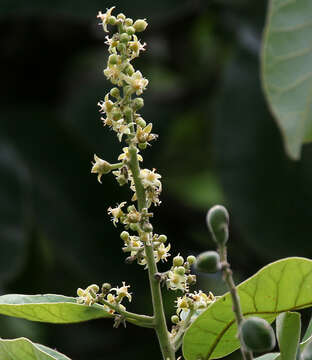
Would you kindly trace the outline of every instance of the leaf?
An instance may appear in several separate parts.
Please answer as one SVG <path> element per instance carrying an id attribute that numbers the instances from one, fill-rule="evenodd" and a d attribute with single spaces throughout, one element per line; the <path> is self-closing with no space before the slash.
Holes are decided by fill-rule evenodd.
<path id="1" fill-rule="evenodd" d="M 93 319 L 111 317 L 111 315 L 103 310 L 103 306 L 96 304 L 88 306 L 77 303 L 75 298 L 52 294 L 40 295 L 28 295 L 10 294 L 1 296 L 0 297 L 0 314 L 22 318 L 34 321 L 53 323 L 73 323 L 85 321 Z"/>
<path id="2" fill-rule="evenodd" d="M 255 360 L 273 360 L 277 359 L 280 355 L 280 353 L 269 353 L 264 355 L 263 355 L 259 357 L 256 357 Z"/>
<path id="3" fill-rule="evenodd" d="M 267 15 L 262 51 L 262 78 L 264 90 L 271 110 L 277 121 L 282 133 L 287 153 L 294 159 L 299 159 L 302 144 L 312 141 L 312 73 L 311 69 L 312 49 L 310 40 L 312 36 L 312 24 L 311 20 L 312 4 L 310 0 L 293 1 L 285 0 L 271 0 Z"/>
<path id="4" fill-rule="evenodd" d="M 283 259 L 272 263 L 263 268 L 253 276 L 237 286 L 237 290 L 239 295 L 244 316 L 258 316 L 272 322 L 279 313 L 292 310 L 308 307 L 312 305 L 312 261 L 308 259 L 295 257 Z M 212 359 L 223 357 L 239 348 L 239 342 L 236 337 L 237 329 L 232 308 L 232 301 L 229 293 L 227 293 L 209 307 L 204 313 L 199 316 L 185 333 L 183 345 L 183 351 L 184 355 L 187 360 Z"/>
<path id="5" fill-rule="evenodd" d="M 0 339 L 0 356 L 1 360 L 56 360 L 70 360 L 68 357 L 62 354 L 43 345 L 37 344 L 32 342 L 26 338 L 19 338 L 10 340 L 4 339 Z"/>
<path id="6" fill-rule="evenodd" d="M 301 329 L 301 317 L 299 313 L 295 312 L 286 312 L 279 315 L 276 320 L 276 332 L 282 359 L 285 360 L 291 360 L 295 359 L 300 339 Z"/>

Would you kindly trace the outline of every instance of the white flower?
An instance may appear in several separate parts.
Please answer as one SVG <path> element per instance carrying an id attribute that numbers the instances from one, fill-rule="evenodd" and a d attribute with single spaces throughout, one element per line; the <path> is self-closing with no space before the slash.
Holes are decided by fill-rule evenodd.
<path id="1" fill-rule="evenodd" d="M 121 302 L 124 297 L 127 297 L 130 303 L 132 299 L 131 293 L 128 292 L 128 287 L 129 289 L 130 285 L 125 286 L 125 282 L 122 282 L 122 284 L 123 286 L 119 288 L 118 285 L 116 288 L 112 288 L 111 291 L 113 291 L 113 289 L 116 293 L 117 299 L 115 299 L 119 302 Z"/>
<path id="2" fill-rule="evenodd" d="M 91 171 L 91 173 L 97 173 L 98 175 L 97 179 L 101 184 L 101 178 L 103 174 L 105 174 L 109 173 L 112 169 L 112 165 L 106 161 L 100 158 L 95 154 L 94 153 L 94 158 L 95 162 L 91 164 L 93 165 Z"/>
<path id="3" fill-rule="evenodd" d="M 119 218 L 124 215 L 123 210 L 122 212 L 122 207 L 127 203 L 125 202 L 121 202 L 117 207 L 113 208 L 109 207 L 108 210 L 108 214 L 111 214 L 112 216 L 112 220 L 115 227 L 117 222 L 118 223 L 119 222 Z"/>
<path id="4" fill-rule="evenodd" d="M 146 88 L 146 87 L 148 84 L 148 80 L 143 77 L 140 71 L 136 71 L 136 72 L 131 75 L 133 76 L 128 76 L 124 74 L 121 75 L 123 80 L 127 83 L 132 87 L 134 92 L 136 92 L 136 95 L 141 95 Z"/>
<path id="5" fill-rule="evenodd" d="M 171 247 L 171 246 L 169 243 L 167 247 L 162 243 L 161 243 L 154 252 L 155 257 L 155 261 L 158 262 L 161 260 L 167 261 L 167 257 L 171 256 L 170 255 L 169 251 Z"/>
<path id="6" fill-rule="evenodd" d="M 105 14 L 103 14 L 100 10 L 97 16 L 97 18 L 100 18 L 102 22 L 101 25 L 103 26 L 103 30 L 106 32 L 108 32 L 107 27 L 108 21 L 112 11 L 115 7 L 116 6 L 114 6 L 109 9 L 108 8 Z"/>
<path id="7" fill-rule="evenodd" d="M 159 179 L 161 178 L 161 175 L 157 173 L 155 173 L 155 169 L 152 170 L 152 171 L 148 169 L 141 169 L 140 173 L 140 177 L 142 181 L 143 186 L 145 189 L 149 187 L 151 187 L 157 189 L 160 193 L 162 188 L 161 183 Z"/>
<path id="8" fill-rule="evenodd" d="M 168 278 L 166 282 L 168 288 L 172 290 L 181 290 L 184 292 L 188 290 L 188 286 L 186 281 L 186 277 L 185 275 L 181 275 L 174 271 L 170 270 L 168 273 Z"/>

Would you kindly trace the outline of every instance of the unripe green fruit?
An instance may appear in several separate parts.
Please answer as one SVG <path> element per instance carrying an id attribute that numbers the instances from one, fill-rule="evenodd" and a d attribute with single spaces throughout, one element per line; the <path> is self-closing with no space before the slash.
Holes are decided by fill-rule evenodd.
<path id="1" fill-rule="evenodd" d="M 116 87 L 112 88 L 110 91 L 110 95 L 116 98 L 119 98 L 120 96 L 120 90 Z"/>
<path id="2" fill-rule="evenodd" d="M 185 273 L 185 268 L 182 266 L 177 267 L 174 271 L 175 273 L 181 276 L 183 276 Z"/>
<path id="3" fill-rule="evenodd" d="M 275 347 L 276 341 L 274 332 L 271 326 L 266 320 L 256 317 L 250 317 L 242 322 L 240 329 L 240 334 L 244 345 L 248 351 L 257 352 L 264 352 L 272 350 Z"/>
<path id="4" fill-rule="evenodd" d="M 178 255 L 179 256 L 175 256 L 173 259 L 173 265 L 175 266 L 179 266 L 183 265 L 184 261 L 184 258 L 182 256 Z"/>
<path id="5" fill-rule="evenodd" d="M 198 256 L 196 260 L 195 266 L 197 271 L 207 273 L 214 273 L 220 270 L 220 258 L 219 254 L 215 251 L 206 251 Z"/>
<path id="6" fill-rule="evenodd" d="M 109 16 L 108 21 L 107 20 L 108 24 L 113 25 L 115 25 L 117 20 L 115 16 Z"/>
<path id="7" fill-rule="evenodd" d="M 208 227 L 212 235 L 214 241 L 219 245 L 225 245 L 228 240 L 228 235 L 229 217 L 228 210 L 227 212 L 226 208 L 220 205 L 215 205 L 217 206 L 212 207 L 207 214 L 206 220 L 207 224 Z"/>
<path id="8" fill-rule="evenodd" d="M 141 19 L 137 19 L 133 25 L 134 28 L 136 32 L 141 32 L 145 30 L 147 26 L 148 25 L 146 21 Z"/>
<path id="9" fill-rule="evenodd" d="M 133 35 L 135 32 L 135 28 L 132 26 L 128 26 L 130 27 L 127 27 L 126 31 L 129 36 Z"/>
<path id="10" fill-rule="evenodd" d="M 179 317 L 177 315 L 173 315 L 171 318 L 172 323 L 174 324 L 178 324 L 179 320 Z"/>

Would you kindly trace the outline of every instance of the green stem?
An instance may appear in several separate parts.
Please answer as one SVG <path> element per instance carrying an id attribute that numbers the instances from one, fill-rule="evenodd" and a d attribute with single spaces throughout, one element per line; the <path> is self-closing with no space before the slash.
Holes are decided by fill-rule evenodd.
<path id="1" fill-rule="evenodd" d="M 227 260 L 227 249 L 225 245 L 219 245 L 219 251 L 222 268 L 223 278 L 227 285 L 229 289 L 231 295 L 233 307 L 233 313 L 234 311 L 237 326 L 239 330 L 240 325 L 243 320 L 243 315 L 240 304 L 239 296 L 236 289 L 234 281 L 232 275 L 232 271 L 229 264 Z M 253 360 L 253 355 L 251 351 L 246 351 L 240 334 L 238 329 L 238 335 L 241 345 L 241 352 L 244 360 Z"/>
<path id="2" fill-rule="evenodd" d="M 173 345 L 176 352 L 180 347 L 182 343 L 183 337 L 184 334 L 189 325 L 190 325 L 191 319 L 194 313 L 194 310 L 190 310 L 186 318 L 183 323 L 180 327 L 175 337 L 174 336 Z"/>
<path id="3" fill-rule="evenodd" d="M 154 318 L 146 315 L 142 315 L 126 311 L 121 309 L 120 306 L 111 304 L 106 300 L 101 298 L 100 302 L 105 305 L 114 310 L 125 318 L 127 321 L 132 322 L 139 326 L 144 327 L 152 328 L 155 326 L 154 322 Z"/>
<path id="4" fill-rule="evenodd" d="M 155 324 L 155 328 L 164 360 L 175 360 L 175 352 L 170 342 L 163 306 L 161 290 L 159 281 L 155 277 L 155 275 L 158 271 L 154 256 L 152 240 L 148 242 L 145 242 L 145 249 L 151 293 L 154 313 Z M 147 208 L 147 204 L 146 200 L 145 191 L 141 181 L 139 164 L 137 156 L 137 147 L 131 144 L 129 148 L 130 159 L 129 166 L 132 173 L 133 179 L 135 185 L 138 205 L 138 208 L 140 212 L 145 208 Z"/>

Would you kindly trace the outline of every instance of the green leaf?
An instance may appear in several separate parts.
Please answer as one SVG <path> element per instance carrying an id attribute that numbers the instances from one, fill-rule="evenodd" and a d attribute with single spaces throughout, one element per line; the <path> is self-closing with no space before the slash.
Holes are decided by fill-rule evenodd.
<path id="1" fill-rule="evenodd" d="M 300 339 L 301 329 L 301 317 L 299 313 L 295 312 L 284 312 L 277 316 L 276 323 L 276 332 L 280 350 L 282 359 L 285 360 L 295 360 Z"/>
<path id="2" fill-rule="evenodd" d="M 255 360 L 273 360 L 277 359 L 280 355 L 280 353 L 269 353 L 264 355 L 263 355 L 259 357 L 255 358 Z"/>
<path id="3" fill-rule="evenodd" d="M 312 105 L 311 101 L 312 91 L 312 73 L 311 69 L 312 53 L 311 41 L 312 33 L 311 18 L 312 4 L 310 0 L 293 1 L 285 0 L 271 0 L 268 11 L 262 50 L 262 77 L 264 90 L 271 110 L 277 121 L 282 133 L 287 153 L 294 159 L 299 159 L 302 144 L 312 141 Z"/>
<path id="4" fill-rule="evenodd" d="M 19 338 L 10 340 L 4 339 L 0 339 L 0 356 L 1 360 L 63 360 L 70 360 L 68 357 L 62 354 L 43 345 L 37 344 L 32 342 L 26 338 Z"/>
<path id="5" fill-rule="evenodd" d="M 111 315 L 103 310 L 103 306 L 96 304 L 89 306 L 76 303 L 76 298 L 59 295 L 50 294 L 42 295 L 28 295 L 10 294 L 6 295 L 0 296 L 0 314 L 22 318 L 34 321 L 53 323 L 73 323 L 85 321 L 93 319 L 111 317 Z"/>
<path id="6" fill-rule="evenodd" d="M 239 285 L 237 289 L 239 295 L 244 316 L 258 316 L 265 319 L 269 322 L 273 321 L 279 313 L 308 307 L 312 305 L 312 261 L 308 259 L 295 257 L 296 258 L 288 258 L 271 263 L 263 268 L 253 276 Z M 234 317 L 231 298 L 228 292 L 210 306 L 205 312 L 198 317 L 186 332 L 184 337 L 183 350 L 184 356 L 187 360 L 212 359 L 223 357 L 239 348 L 239 342 L 236 336 L 237 332 L 237 328 Z"/>

